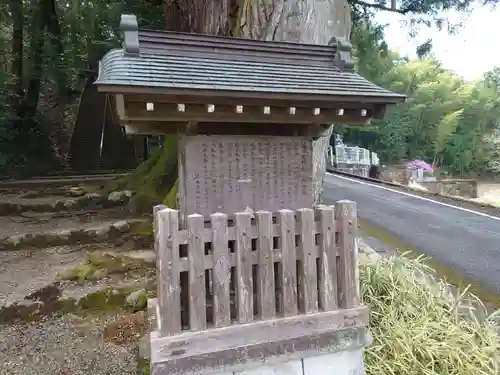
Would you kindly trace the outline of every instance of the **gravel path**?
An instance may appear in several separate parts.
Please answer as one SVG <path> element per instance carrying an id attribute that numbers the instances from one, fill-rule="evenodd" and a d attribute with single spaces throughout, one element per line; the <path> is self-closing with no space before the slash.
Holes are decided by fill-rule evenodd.
<path id="1" fill-rule="evenodd" d="M 136 365 L 133 342 L 122 346 L 116 345 L 104 339 L 103 328 L 118 316 L 105 321 L 84 319 L 71 315 L 66 315 L 27 325 L 6 326 L 0 327 L 0 375 L 131 375 L 136 373 Z"/>
<path id="2" fill-rule="evenodd" d="M 74 246 L 63 246 L 37 250 L 27 251 L 11 251 L 0 252 L 0 306 L 8 304 L 17 301 L 22 301 L 24 297 L 41 288 L 55 281 L 58 272 L 83 261 L 86 253 L 84 245 L 76 245 Z"/>

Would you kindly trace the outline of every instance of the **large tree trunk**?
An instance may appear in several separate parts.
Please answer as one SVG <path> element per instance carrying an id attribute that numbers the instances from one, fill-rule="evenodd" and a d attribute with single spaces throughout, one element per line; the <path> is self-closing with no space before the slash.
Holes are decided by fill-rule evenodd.
<path id="1" fill-rule="evenodd" d="M 351 13 L 347 0 L 241 0 L 237 19 L 232 33 L 236 36 L 248 37 L 252 39 L 273 40 L 313 44 L 328 44 L 332 37 L 339 37 L 349 40 L 351 28 Z M 313 153 L 313 186 L 314 202 L 320 203 L 323 190 L 323 185 L 326 168 L 326 152 L 333 129 L 333 124 L 326 132 L 314 142 Z"/>
<path id="2" fill-rule="evenodd" d="M 21 0 L 10 0 L 10 11 L 13 19 L 12 36 L 12 69 L 13 81 L 12 85 L 14 96 L 12 100 L 13 107 L 16 108 L 17 114 L 19 114 L 19 104 L 23 96 L 23 59 L 24 55 L 23 46 L 23 5 Z"/>
<path id="3" fill-rule="evenodd" d="M 165 0 L 165 22 L 167 31 L 198 32 L 210 34 L 229 35 L 254 39 L 286 41 L 302 43 L 319 44 L 327 44 L 333 36 L 349 39 L 351 28 L 351 13 L 347 0 L 207 0 L 173 1 Z M 326 152 L 333 127 L 330 127 L 325 133 L 314 142 L 313 155 L 313 189 L 315 203 L 320 203 L 323 188 L 323 184 L 326 167 Z M 152 191 L 145 181 L 158 180 L 148 178 L 154 163 L 149 162 L 149 169 L 142 166 L 138 169 L 135 179 L 142 178 L 144 182 L 142 189 Z M 172 204 L 172 197 L 177 185 L 171 182 L 171 191 L 168 196 L 167 206 Z M 177 160 L 171 160 L 168 169 L 172 170 L 170 164 L 176 164 Z M 167 181 L 176 181 L 168 177 Z M 169 135 L 167 141 L 172 142 Z M 156 190 L 164 191 L 164 187 Z"/>

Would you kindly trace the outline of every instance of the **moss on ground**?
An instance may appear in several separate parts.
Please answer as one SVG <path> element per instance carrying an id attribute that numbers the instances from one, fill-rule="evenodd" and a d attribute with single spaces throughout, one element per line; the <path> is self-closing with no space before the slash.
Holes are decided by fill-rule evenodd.
<path id="1" fill-rule="evenodd" d="M 152 222 L 148 221 L 146 221 L 139 224 L 134 232 L 134 235 L 145 237 L 153 237 L 153 227 Z"/>
<path id="2" fill-rule="evenodd" d="M 131 205 L 139 212 L 150 212 L 153 205 L 166 201 L 170 202 L 169 207 L 175 207 L 174 203 L 177 201 L 177 191 L 178 167 L 177 163 L 178 135 L 170 135 L 165 137 L 165 141 L 163 147 L 155 152 L 150 158 L 137 167 L 135 171 L 124 177 L 107 185 L 107 191 L 127 189 L 136 192 L 135 196 L 131 200 Z"/>
<path id="3" fill-rule="evenodd" d="M 122 311 L 125 312 L 137 312 L 127 305 L 127 297 L 132 293 L 145 288 L 149 299 L 155 297 L 156 287 L 155 283 L 151 282 L 145 286 L 143 285 L 134 285 L 118 287 L 108 287 L 88 294 L 79 299 L 68 297 L 62 297 L 49 303 L 33 302 L 19 304 L 15 304 L 0 308 L 0 324 L 7 324 L 15 322 L 28 322 L 37 320 L 41 318 L 55 314 L 64 314 L 71 313 L 76 315 L 85 316 L 90 315 L 95 316 L 99 316 Z"/>
<path id="4" fill-rule="evenodd" d="M 97 314 L 105 314 L 116 311 L 123 310 L 127 311 L 126 298 L 130 294 L 143 288 L 139 286 L 129 286 L 117 288 L 109 287 L 93 293 L 90 293 L 79 300 L 77 305 L 78 309 L 75 313 L 81 313 L 86 314 L 90 313 Z"/>
<path id="5" fill-rule="evenodd" d="M 137 375 L 150 375 L 150 367 L 151 365 L 149 360 L 138 358 L 137 361 Z"/>
<path id="6" fill-rule="evenodd" d="M 88 253 L 84 264 L 77 265 L 69 269 L 58 274 L 58 280 L 64 280 L 82 282 L 90 280 L 96 280 L 112 274 L 123 273 L 149 268 L 151 268 L 147 261 L 142 259 L 125 255 L 102 251 L 93 251 L 95 252 Z"/>

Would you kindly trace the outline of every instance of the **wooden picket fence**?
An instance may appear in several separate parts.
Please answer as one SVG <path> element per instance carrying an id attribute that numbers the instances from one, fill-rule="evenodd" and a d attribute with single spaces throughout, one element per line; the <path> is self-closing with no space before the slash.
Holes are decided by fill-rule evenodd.
<path id="1" fill-rule="evenodd" d="M 265 211 L 236 213 L 229 218 L 226 214 L 213 213 L 208 220 L 197 214 L 190 215 L 185 219 L 186 227 L 181 229 L 179 211 L 166 208 L 155 213 L 155 232 L 157 260 L 158 309 L 157 313 L 158 323 L 162 336 L 176 335 L 186 330 L 197 331 L 228 326 L 234 324 L 319 312 L 354 308 L 360 305 L 357 264 L 357 248 L 356 244 L 357 222 L 355 201 L 339 201 L 333 206 L 319 206 L 314 209 L 281 210 L 275 213 Z"/>

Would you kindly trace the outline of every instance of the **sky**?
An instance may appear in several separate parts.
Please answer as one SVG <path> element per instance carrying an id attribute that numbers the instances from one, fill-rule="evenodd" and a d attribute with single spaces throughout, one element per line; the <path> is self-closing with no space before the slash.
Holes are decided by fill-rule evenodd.
<path id="1" fill-rule="evenodd" d="M 436 29 L 422 26 L 415 38 L 410 38 L 408 28 L 400 24 L 404 16 L 389 12 L 379 12 L 375 18 L 376 23 L 389 25 L 385 31 L 385 36 L 390 48 L 405 56 L 415 57 L 416 47 L 430 38 L 433 40 L 433 48 L 432 52 L 437 59 L 442 62 L 444 68 L 451 70 L 462 76 L 467 80 L 472 80 L 480 78 L 484 72 L 500 65 L 500 6 L 493 10 L 491 7 L 477 6 L 468 15 L 455 12 L 449 12 L 444 15 L 453 22 L 463 21 L 463 25 L 456 34 L 451 35 L 445 30 L 440 31 Z"/>

